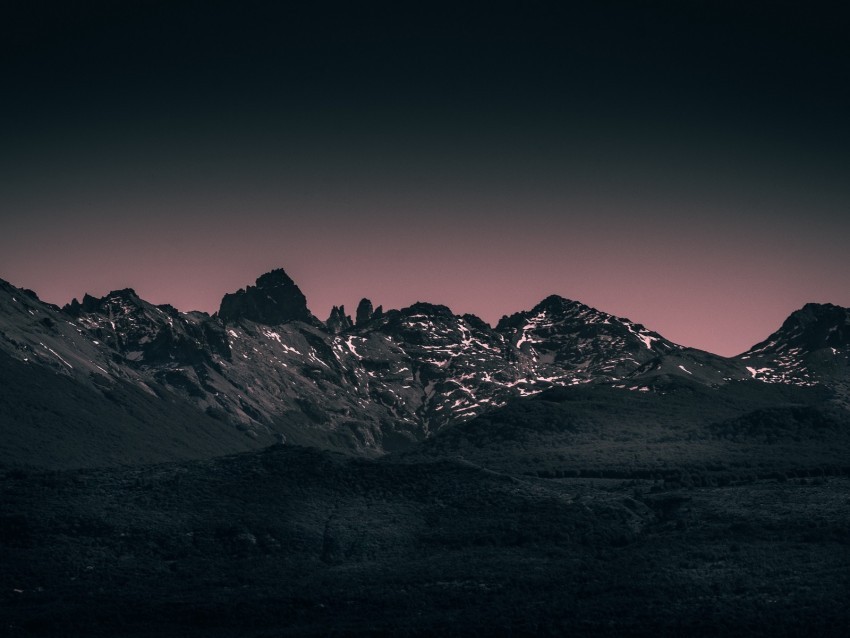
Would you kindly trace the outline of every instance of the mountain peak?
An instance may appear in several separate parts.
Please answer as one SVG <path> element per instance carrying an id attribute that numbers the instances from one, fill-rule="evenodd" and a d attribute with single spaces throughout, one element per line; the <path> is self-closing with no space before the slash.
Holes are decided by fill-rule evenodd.
<path id="1" fill-rule="evenodd" d="M 85 292 L 81 303 L 75 298 L 68 304 L 62 307 L 63 311 L 73 316 L 78 317 L 83 313 L 116 311 L 129 312 L 141 306 L 143 302 L 133 288 L 125 288 L 111 291 L 99 299 Z"/>
<path id="2" fill-rule="evenodd" d="M 337 306 L 333 305 L 329 318 L 325 322 L 327 329 L 332 333 L 337 334 L 350 328 L 354 325 L 350 316 L 346 315 L 344 305 Z"/>
<path id="3" fill-rule="evenodd" d="M 279 287 L 297 287 L 293 281 L 281 267 L 264 274 L 257 278 L 255 283 L 257 288 L 263 290 Z"/>
<path id="4" fill-rule="evenodd" d="M 532 310 L 532 312 L 548 311 L 557 312 L 562 312 L 585 306 L 579 302 L 572 300 L 554 294 L 548 296 L 536 305 Z"/>
<path id="5" fill-rule="evenodd" d="M 810 302 L 805 304 L 802 308 L 793 312 L 789 317 L 802 322 L 809 322 L 823 320 L 835 320 L 839 322 L 844 319 L 850 316 L 850 309 L 839 306 L 829 303 L 820 303 Z"/>
<path id="6" fill-rule="evenodd" d="M 549 313 L 556 316 L 574 314 L 581 309 L 589 308 L 583 304 L 554 294 L 548 296 L 528 311 L 523 311 L 509 315 L 503 316 L 497 325 L 496 330 L 501 331 L 520 327 L 532 316 Z"/>
<path id="7" fill-rule="evenodd" d="M 448 306 L 418 301 L 408 307 L 404 308 L 400 311 L 402 314 L 410 316 L 420 314 L 431 316 L 454 317 L 454 314 Z"/>
<path id="8" fill-rule="evenodd" d="M 318 326 L 323 325 L 312 314 L 307 307 L 306 298 L 299 288 L 283 269 L 275 269 L 257 278 L 255 286 L 249 286 L 234 293 L 224 294 L 218 314 L 222 322 L 229 323 L 243 318 L 267 325 L 276 325 L 292 321 L 301 321 Z"/>
<path id="9" fill-rule="evenodd" d="M 773 334 L 738 357 L 747 364 L 747 368 L 754 379 L 766 381 L 810 385 L 815 381 L 833 377 L 846 367 L 850 348 L 850 309 L 831 304 L 807 303 L 801 308 L 793 312 Z"/>
<path id="10" fill-rule="evenodd" d="M 136 291 L 132 288 L 124 288 L 122 289 L 114 290 L 108 293 L 103 299 L 107 300 L 110 299 L 136 300 L 140 299 Z"/>
<path id="11" fill-rule="evenodd" d="M 778 337 L 788 341 L 793 341 L 795 345 L 803 347 L 808 350 L 813 350 L 824 347 L 838 347 L 850 345 L 850 309 L 831 304 L 807 303 L 800 309 L 792 313 L 786 320 L 778 331 L 769 337 L 768 341 L 774 340 Z"/>

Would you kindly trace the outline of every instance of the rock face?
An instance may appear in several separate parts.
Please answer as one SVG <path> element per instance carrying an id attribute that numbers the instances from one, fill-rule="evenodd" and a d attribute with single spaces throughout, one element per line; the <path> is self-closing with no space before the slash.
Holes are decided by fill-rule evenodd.
<path id="1" fill-rule="evenodd" d="M 305 296 L 283 269 L 276 269 L 259 277 L 256 281 L 256 286 L 249 286 L 245 289 L 224 296 L 217 316 L 225 323 L 232 323 L 240 319 L 245 319 L 272 326 L 292 321 L 300 321 L 314 325 L 322 325 L 308 310 Z"/>

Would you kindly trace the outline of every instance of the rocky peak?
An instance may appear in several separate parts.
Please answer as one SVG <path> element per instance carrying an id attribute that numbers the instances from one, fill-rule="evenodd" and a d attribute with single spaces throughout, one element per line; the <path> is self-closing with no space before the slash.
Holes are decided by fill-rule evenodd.
<path id="1" fill-rule="evenodd" d="M 831 304 L 808 303 L 800 309 L 792 313 L 783 323 L 781 327 L 764 341 L 753 347 L 749 352 L 756 353 L 780 352 L 795 348 L 810 352 L 825 348 L 845 348 L 850 346 L 850 309 Z"/>
<path id="2" fill-rule="evenodd" d="M 168 304 L 154 305 L 140 298 L 132 288 L 110 292 L 101 299 L 85 294 L 81 302 L 75 299 L 61 310 L 74 317 L 78 325 L 87 329 L 93 339 L 112 348 L 123 356 L 126 362 L 134 366 L 213 363 L 213 354 L 229 360 L 230 352 L 227 337 L 221 324 L 203 313 L 181 313 L 174 307 Z"/>
<path id="3" fill-rule="evenodd" d="M 333 334 L 337 334 L 350 328 L 354 325 L 350 316 L 346 315 L 344 305 L 340 305 L 339 307 L 333 306 L 329 317 L 326 322 L 327 329 Z"/>
<path id="4" fill-rule="evenodd" d="M 360 326 L 370 321 L 373 317 L 373 308 L 372 303 L 368 298 L 363 298 L 359 303 L 356 310 L 356 325 Z"/>
<path id="5" fill-rule="evenodd" d="M 846 397 L 850 386 L 846 383 L 850 370 L 850 309 L 830 304 L 809 303 L 789 316 L 778 330 L 746 352 L 736 358 L 744 364 L 753 379 L 774 383 L 791 383 L 799 385 L 809 385 L 830 380 Z"/>
<path id="6" fill-rule="evenodd" d="M 850 309 L 830 304 L 823 304 L 809 303 L 791 315 L 783 326 L 784 330 L 789 324 L 793 325 L 800 334 L 800 338 L 811 349 L 816 349 L 820 347 L 844 347 L 850 345 Z"/>
<path id="7" fill-rule="evenodd" d="M 428 303 L 429 302 L 416 302 L 410 306 L 401 310 L 401 314 L 410 317 L 418 315 L 423 315 L 433 317 L 453 318 L 455 316 L 451 309 L 444 305 Z"/>
<path id="8" fill-rule="evenodd" d="M 318 327 L 323 325 L 307 309 L 306 298 L 298 287 L 283 269 L 277 269 L 258 277 L 255 286 L 249 286 L 234 293 L 227 294 L 223 297 L 218 314 L 219 318 L 226 323 L 232 323 L 242 318 L 268 325 L 277 325 L 291 321 L 301 321 Z"/>
<path id="9" fill-rule="evenodd" d="M 256 281 L 256 287 L 262 290 L 283 287 L 297 287 L 294 282 L 281 267 L 280 269 L 275 269 L 258 277 Z"/>
<path id="10" fill-rule="evenodd" d="M 584 304 L 556 295 L 550 295 L 544 299 L 533 308 L 532 312 L 538 312 L 545 311 L 566 314 L 582 308 L 588 308 Z"/>
<path id="11" fill-rule="evenodd" d="M 475 329 L 487 332 L 492 332 L 492 327 L 479 317 L 475 315 L 467 313 L 467 314 L 462 315 L 462 319 Z"/>
<path id="12" fill-rule="evenodd" d="M 90 313 L 111 314 L 123 315 L 139 309 L 144 304 L 133 288 L 128 288 L 112 291 L 100 299 L 86 293 L 81 303 L 75 298 L 63 307 L 63 311 L 75 317 Z"/>
<path id="13" fill-rule="evenodd" d="M 435 338 L 439 341 L 456 341 L 461 339 L 460 333 L 457 333 L 458 326 L 462 323 L 462 318 L 453 314 L 449 307 L 423 302 L 417 302 L 410 306 L 399 310 L 390 310 L 385 314 L 377 329 L 381 332 L 391 335 L 405 342 L 413 344 L 420 344 L 431 343 Z"/>
<path id="14" fill-rule="evenodd" d="M 523 311 L 507 316 L 503 316 L 497 325 L 496 330 L 502 332 L 507 332 L 524 326 L 531 318 L 547 316 L 556 321 L 571 318 L 584 320 L 589 313 L 603 314 L 583 304 L 555 295 L 550 295 L 537 304 L 529 311 Z"/>

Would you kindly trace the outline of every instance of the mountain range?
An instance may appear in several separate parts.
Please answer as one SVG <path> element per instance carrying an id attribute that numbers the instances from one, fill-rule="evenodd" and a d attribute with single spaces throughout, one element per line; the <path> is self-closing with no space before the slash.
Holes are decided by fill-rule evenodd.
<path id="1" fill-rule="evenodd" d="M 710 394 L 731 386 L 749 388 L 758 393 L 764 384 L 816 388 L 828 394 L 830 404 L 847 407 L 850 396 L 850 310 L 829 304 L 808 304 L 791 315 L 778 330 L 740 356 L 724 357 L 678 345 L 644 326 L 558 296 L 548 296 L 530 310 L 503 317 L 494 328 L 474 315 L 457 315 L 445 306 L 422 302 L 397 310 L 384 310 L 363 298 L 352 320 L 343 306 L 334 307 L 326 322 L 314 317 L 301 290 L 281 268 L 260 276 L 253 285 L 224 296 L 218 313 L 186 312 L 142 300 L 132 289 L 116 290 L 99 299 L 88 295 L 61 308 L 41 301 L 35 293 L 0 280 L 0 412 L 6 444 L 1 462 L 67 467 L 205 457 L 286 442 L 370 456 L 406 449 L 447 429 L 558 388 L 577 386 L 605 388 L 617 397 L 646 393 L 661 397 L 673 387 L 694 386 Z"/>

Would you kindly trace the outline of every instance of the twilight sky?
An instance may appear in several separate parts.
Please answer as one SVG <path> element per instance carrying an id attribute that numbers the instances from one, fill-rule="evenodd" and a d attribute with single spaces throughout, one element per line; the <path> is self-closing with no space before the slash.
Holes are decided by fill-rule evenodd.
<path id="1" fill-rule="evenodd" d="M 335 303 L 353 312 L 361 296 L 390 309 L 428 300 L 496 322 L 501 315 L 528 308 L 553 292 L 642 323 L 674 341 L 725 355 L 738 354 L 777 328 L 788 314 L 810 300 L 850 306 L 850 49 L 841 20 L 818 6 L 797 2 L 560 2 L 417 3 L 413 9 L 370 3 L 279 3 L 126 1 L 72 3 L 26 2 L 5 11 L 0 32 L 0 276 L 55 303 L 130 286 L 148 301 L 215 312 L 221 297 L 282 266 L 303 289 L 312 312 L 324 320 Z"/>

